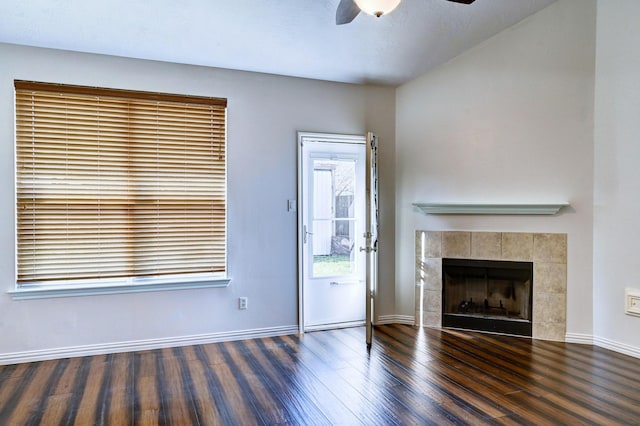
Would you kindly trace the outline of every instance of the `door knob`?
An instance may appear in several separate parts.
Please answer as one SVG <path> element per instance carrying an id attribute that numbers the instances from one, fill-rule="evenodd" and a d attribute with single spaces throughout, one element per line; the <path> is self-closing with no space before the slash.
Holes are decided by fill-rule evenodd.
<path id="1" fill-rule="evenodd" d="M 377 247 L 372 247 L 366 246 L 368 247 L 360 247 L 359 249 L 361 252 L 364 251 L 367 253 L 373 252 L 377 252 Z"/>

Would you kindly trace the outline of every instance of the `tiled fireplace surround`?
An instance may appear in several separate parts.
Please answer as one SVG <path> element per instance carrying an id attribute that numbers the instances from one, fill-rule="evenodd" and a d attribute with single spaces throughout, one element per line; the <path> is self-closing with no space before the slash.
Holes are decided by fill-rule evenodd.
<path id="1" fill-rule="evenodd" d="M 567 234 L 537 233 L 439 231 L 417 230 L 415 243 L 416 251 L 416 323 L 422 322 L 423 326 L 440 328 L 442 311 L 442 258 L 453 258 L 522 261 L 533 262 L 534 277 L 533 284 L 533 339 L 564 341 L 566 332 L 567 268 Z"/>

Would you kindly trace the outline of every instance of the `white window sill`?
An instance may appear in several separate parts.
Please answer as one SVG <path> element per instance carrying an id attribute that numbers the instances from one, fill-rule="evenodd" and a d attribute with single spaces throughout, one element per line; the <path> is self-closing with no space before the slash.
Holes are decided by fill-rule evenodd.
<path id="1" fill-rule="evenodd" d="M 80 282 L 64 282 L 55 284 L 33 283 L 22 285 L 9 292 L 13 300 L 20 300 L 99 295 L 180 290 L 227 287 L 232 279 L 213 274 L 202 274 L 194 276 L 187 276 L 136 278 L 101 280 L 91 280 Z"/>

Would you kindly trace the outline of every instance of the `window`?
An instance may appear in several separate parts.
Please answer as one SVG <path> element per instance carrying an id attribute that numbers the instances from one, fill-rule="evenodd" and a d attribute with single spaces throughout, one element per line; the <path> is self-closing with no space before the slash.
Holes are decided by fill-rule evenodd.
<path id="1" fill-rule="evenodd" d="M 214 276 L 226 276 L 226 99 L 184 96 L 20 81 L 16 81 L 16 131 L 17 277 L 18 287 L 80 284 L 100 282 L 144 281 L 152 278 Z"/>

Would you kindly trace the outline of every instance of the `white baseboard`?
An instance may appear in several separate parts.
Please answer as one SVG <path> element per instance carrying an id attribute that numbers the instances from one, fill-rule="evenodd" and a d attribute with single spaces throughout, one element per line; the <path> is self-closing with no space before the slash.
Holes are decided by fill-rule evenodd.
<path id="1" fill-rule="evenodd" d="M 0 365 L 4 365 L 64 358 L 76 357 L 157 349 L 228 341 L 287 335 L 298 333 L 298 325 L 274 327 L 226 332 L 143 340 L 68 347 L 0 354 Z"/>
<path id="2" fill-rule="evenodd" d="M 588 345 L 592 345 L 594 344 L 594 340 L 593 335 L 584 334 L 576 333 L 566 333 L 565 337 L 565 341 L 568 343 L 584 344 Z"/>
<path id="3" fill-rule="evenodd" d="M 633 346 L 621 343 L 608 339 L 591 335 L 575 333 L 566 333 L 565 339 L 567 343 L 571 343 L 593 345 L 637 358 L 640 358 L 640 348 Z"/>
<path id="4" fill-rule="evenodd" d="M 627 355 L 637 358 L 640 358 L 640 348 L 599 337 L 594 337 L 594 342 L 597 346 Z"/>
<path id="5" fill-rule="evenodd" d="M 363 326 L 365 325 L 365 321 L 355 321 L 351 322 L 334 323 L 326 324 L 308 326 L 305 326 L 305 332 L 319 331 L 326 330 Z"/>
<path id="6" fill-rule="evenodd" d="M 0 354 L 0 365 L 4 365 L 55 359 L 147 350 L 230 341 L 295 334 L 298 334 L 298 325 L 275 327 L 226 332 L 143 340 L 48 349 Z M 591 335 L 575 333 L 567 333 L 565 337 L 567 343 L 585 344 L 594 345 L 640 359 L 640 348 Z M 415 325 L 414 317 L 405 315 L 384 315 L 377 318 L 376 324 L 398 324 Z"/>
<path id="7" fill-rule="evenodd" d="M 384 315 L 378 317 L 375 324 L 377 325 L 392 324 L 398 324 L 415 325 L 415 319 L 413 316 L 405 315 Z"/>

